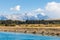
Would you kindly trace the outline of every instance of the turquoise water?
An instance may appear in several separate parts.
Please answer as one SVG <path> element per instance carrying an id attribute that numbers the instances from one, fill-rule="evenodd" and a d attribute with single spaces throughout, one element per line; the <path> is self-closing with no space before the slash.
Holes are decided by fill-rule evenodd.
<path id="1" fill-rule="evenodd" d="M 0 40 L 60 40 L 60 37 L 48 36 L 42 36 L 41 34 L 41 36 L 30 34 L 17 33 L 7 32 L 0 32 Z"/>

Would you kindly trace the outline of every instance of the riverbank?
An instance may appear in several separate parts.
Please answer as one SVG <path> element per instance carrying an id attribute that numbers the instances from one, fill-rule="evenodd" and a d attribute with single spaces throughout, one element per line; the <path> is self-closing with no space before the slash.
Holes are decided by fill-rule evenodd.
<path id="1" fill-rule="evenodd" d="M 18 26 L 0 26 L 0 31 L 5 32 L 13 32 L 24 33 L 35 34 L 48 35 L 56 36 L 60 36 L 60 27 L 41 27 L 38 25 L 36 25 L 38 26 L 29 24 L 27 25 L 22 25 L 21 23 L 21 26 L 16 25 Z M 29 26 L 33 26 L 34 27 L 29 27 Z"/>

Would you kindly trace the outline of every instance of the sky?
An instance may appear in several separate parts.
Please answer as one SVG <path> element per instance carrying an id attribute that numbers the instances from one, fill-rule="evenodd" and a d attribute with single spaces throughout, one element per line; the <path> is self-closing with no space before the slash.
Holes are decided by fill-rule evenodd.
<path id="1" fill-rule="evenodd" d="M 34 11 L 35 15 L 37 13 L 39 13 L 45 16 L 46 15 L 51 18 L 60 18 L 60 0 L 0 0 L 0 15 L 3 14 L 4 15 L 9 14 L 7 15 L 12 14 L 20 14 L 29 13 L 27 14 L 31 13 L 31 15 Z"/>

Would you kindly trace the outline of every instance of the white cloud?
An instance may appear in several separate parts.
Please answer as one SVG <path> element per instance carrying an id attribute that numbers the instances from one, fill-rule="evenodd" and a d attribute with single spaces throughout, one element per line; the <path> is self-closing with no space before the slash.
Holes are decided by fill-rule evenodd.
<path id="1" fill-rule="evenodd" d="M 36 12 L 43 12 L 44 10 L 40 8 L 39 8 L 34 11 Z"/>
<path id="2" fill-rule="evenodd" d="M 37 14 L 39 13 L 44 16 L 47 15 L 51 18 L 60 18 L 60 3 L 54 2 L 48 2 L 45 7 L 45 9 L 37 8 L 39 9 L 34 10 L 36 15 Z"/>
<path id="3" fill-rule="evenodd" d="M 46 6 L 46 10 L 50 12 L 56 13 L 60 13 L 60 3 L 53 2 L 49 2 Z"/>
<path id="4" fill-rule="evenodd" d="M 44 10 L 40 8 L 37 9 L 33 11 L 37 12 L 35 13 L 39 13 L 44 16 L 46 15 L 44 12 Z"/>
<path id="5" fill-rule="evenodd" d="M 45 14 L 43 9 L 39 8 L 37 9 L 36 9 L 33 11 L 28 12 L 24 13 L 18 14 L 7 15 L 3 16 L 8 19 L 15 20 L 28 20 L 26 19 L 31 20 L 35 20 L 33 19 L 38 20 L 43 19 L 46 15 Z M 41 18 L 42 16 L 43 18 Z M 13 9 L 13 8 L 12 7 L 12 9 Z M 41 14 L 41 17 L 40 16 Z"/>
<path id="6" fill-rule="evenodd" d="M 9 9 L 15 11 L 20 11 L 21 7 L 22 6 L 18 5 L 12 8 Z"/>
<path id="7" fill-rule="evenodd" d="M 50 18 L 60 18 L 60 3 L 54 2 L 48 2 L 45 7 L 45 9 L 38 8 L 34 10 L 33 11 L 28 13 L 28 14 L 26 15 L 31 16 L 37 17 L 38 14 L 40 14 L 44 16 L 48 15 Z"/>
<path id="8" fill-rule="evenodd" d="M 42 12 L 41 15 L 45 16 L 46 14 Z"/>

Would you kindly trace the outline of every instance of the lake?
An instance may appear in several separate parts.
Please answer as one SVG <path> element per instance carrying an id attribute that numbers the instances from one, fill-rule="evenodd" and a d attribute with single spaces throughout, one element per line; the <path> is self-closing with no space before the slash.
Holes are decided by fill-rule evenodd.
<path id="1" fill-rule="evenodd" d="M 19 33 L 7 32 L 0 32 L 0 40 L 60 40 L 60 37 L 54 36 L 45 36 L 39 35 L 29 34 Z"/>

